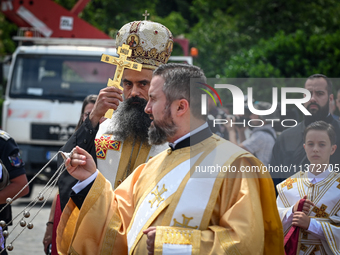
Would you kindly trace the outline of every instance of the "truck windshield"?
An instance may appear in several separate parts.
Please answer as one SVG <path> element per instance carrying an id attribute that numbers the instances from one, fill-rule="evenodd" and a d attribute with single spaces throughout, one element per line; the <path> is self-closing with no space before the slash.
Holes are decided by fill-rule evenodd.
<path id="1" fill-rule="evenodd" d="M 115 66 L 100 62 L 100 56 L 77 56 L 35 55 L 19 54 L 17 57 L 11 82 L 9 94 L 11 98 L 34 98 L 41 97 L 42 99 L 61 100 L 73 101 L 76 100 L 82 101 L 88 94 L 98 94 L 100 89 L 106 87 L 108 79 L 114 75 Z"/>

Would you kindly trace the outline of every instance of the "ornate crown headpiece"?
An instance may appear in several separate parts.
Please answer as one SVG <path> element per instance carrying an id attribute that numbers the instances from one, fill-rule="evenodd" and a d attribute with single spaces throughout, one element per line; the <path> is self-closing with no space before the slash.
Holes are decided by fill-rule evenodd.
<path id="1" fill-rule="evenodd" d="M 117 48 L 125 44 L 129 45 L 132 53 L 128 60 L 136 62 L 142 64 L 144 68 L 151 69 L 155 69 L 159 66 L 163 64 L 167 63 L 172 51 L 173 47 L 173 37 L 171 31 L 166 27 L 162 24 L 146 20 L 141 21 L 136 21 L 125 24 L 118 32 L 116 38 L 116 44 Z"/>

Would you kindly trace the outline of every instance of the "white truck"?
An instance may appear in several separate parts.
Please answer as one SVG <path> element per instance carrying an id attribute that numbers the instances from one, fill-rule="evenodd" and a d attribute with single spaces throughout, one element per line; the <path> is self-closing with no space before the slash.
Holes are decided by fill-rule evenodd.
<path id="1" fill-rule="evenodd" d="M 106 86 L 108 78 L 113 77 L 115 66 L 104 63 L 100 61 L 102 54 L 116 55 L 116 49 L 111 46 L 115 45 L 114 40 L 102 40 L 62 39 L 47 39 L 41 38 L 33 43 L 39 45 L 19 46 L 14 53 L 9 70 L 5 99 L 3 104 L 2 123 L 2 128 L 14 138 L 20 147 L 22 157 L 25 163 L 26 172 L 29 179 L 33 177 L 57 152 L 73 133 L 80 116 L 82 101 L 88 94 L 98 94 L 99 90 Z M 36 180 L 44 183 L 51 177 L 57 168 L 57 163 L 55 159 Z M 192 57 L 171 57 L 169 61 L 185 61 L 192 65 Z M 89 44 L 102 46 L 84 46 Z M 70 45 L 75 44 L 79 46 Z"/>
<path id="2" fill-rule="evenodd" d="M 117 55 L 115 47 L 74 46 L 73 45 L 41 45 L 19 46 L 14 53 L 9 71 L 6 91 L 2 115 L 2 128 L 10 134 L 17 142 L 21 151 L 21 155 L 25 163 L 26 174 L 30 180 L 57 152 L 73 133 L 80 116 L 83 99 L 90 94 L 98 94 L 99 90 L 105 87 L 108 79 L 114 75 L 114 66 L 100 62 L 101 54 Z M 56 161 L 53 161 L 36 180 L 44 182 L 50 178 L 56 169 Z M 67 39 L 60 40 L 65 44 Z M 80 43 L 73 40 L 73 43 Z"/>

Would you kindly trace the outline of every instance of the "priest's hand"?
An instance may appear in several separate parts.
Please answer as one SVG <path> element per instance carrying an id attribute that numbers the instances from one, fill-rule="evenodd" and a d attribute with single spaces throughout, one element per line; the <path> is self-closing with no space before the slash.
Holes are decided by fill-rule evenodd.
<path id="1" fill-rule="evenodd" d="M 107 110 L 112 109 L 116 110 L 119 104 L 119 103 L 123 101 L 122 92 L 121 90 L 112 86 L 102 89 L 99 93 L 95 104 L 94 107 L 89 116 L 89 118 L 93 127 L 95 128 L 98 124 L 107 111 Z"/>
<path id="2" fill-rule="evenodd" d="M 308 229 L 310 222 L 310 217 L 308 216 L 303 212 L 298 211 L 294 213 L 292 221 L 292 225 L 295 226 L 302 228 L 306 230 Z"/>
<path id="3" fill-rule="evenodd" d="M 66 161 L 65 164 L 70 175 L 80 181 L 83 181 L 92 175 L 92 174 L 96 172 L 96 165 L 91 155 L 86 151 L 78 146 L 76 146 L 71 155 Z"/>
<path id="4" fill-rule="evenodd" d="M 307 195 L 306 195 L 302 198 L 305 199 L 306 199 L 303 206 L 302 212 L 306 214 L 307 215 L 311 207 L 315 206 L 315 205 L 311 200 L 307 199 Z M 293 213 L 297 211 L 300 200 L 298 200 L 294 206 L 293 209 Z"/>
<path id="5" fill-rule="evenodd" d="M 153 255 L 154 253 L 154 246 L 156 231 L 156 227 L 150 227 L 142 232 L 144 233 L 142 234 L 146 234 L 147 236 L 147 240 L 146 244 L 147 242 L 148 255 Z"/>

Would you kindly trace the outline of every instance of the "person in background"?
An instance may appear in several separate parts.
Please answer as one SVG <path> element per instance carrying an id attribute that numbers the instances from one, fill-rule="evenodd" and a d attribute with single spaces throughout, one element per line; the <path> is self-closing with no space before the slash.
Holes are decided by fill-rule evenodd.
<path id="1" fill-rule="evenodd" d="M 55 241 L 56 233 L 55 233 L 59 220 L 61 213 L 60 206 L 60 202 L 57 193 L 52 204 L 50 213 L 48 221 L 46 224 L 46 228 L 44 237 L 43 239 L 44 251 L 46 254 L 50 254 L 57 255 L 57 253 L 55 245 Z M 91 112 L 97 99 L 97 95 L 91 94 L 93 95 L 88 95 L 83 101 L 81 112 L 75 131 L 79 129 L 79 128 Z M 56 212 L 56 208 L 57 206 L 58 210 Z M 64 149 L 62 147 L 60 150 Z"/>
<path id="2" fill-rule="evenodd" d="M 340 192 L 339 185 L 340 175 L 337 171 L 338 166 L 330 164 L 330 156 L 333 155 L 337 148 L 336 141 L 336 134 L 332 125 L 323 121 L 316 121 L 307 126 L 303 134 L 304 140 L 303 146 L 310 164 L 305 165 L 302 170 L 287 179 L 283 182 L 277 185 L 278 196 L 277 199 L 277 204 L 284 230 L 287 235 L 290 226 L 295 226 L 300 228 L 299 237 L 295 240 L 288 242 L 287 249 L 292 249 L 291 245 L 295 243 L 298 247 L 294 254 L 322 254 L 339 254 L 340 240 L 339 216 L 340 218 L 339 205 Z M 301 204 L 301 212 L 298 208 L 300 202 Z"/>
<path id="3" fill-rule="evenodd" d="M 8 172 L 9 181 L 8 185 L 3 188 L 0 192 L 0 210 L 2 210 L 0 214 L 0 220 L 6 221 L 6 227 L 0 227 L 1 246 L 0 250 L 5 249 L 5 241 L 2 234 L 4 230 L 7 230 L 8 223 L 12 220 L 12 216 L 11 205 L 6 205 L 6 198 L 13 198 L 16 194 L 17 198 L 21 197 L 29 193 L 29 187 L 24 185 L 28 183 L 25 171 L 24 164 L 20 154 L 18 146 L 13 138 L 9 134 L 2 130 L 0 130 L 0 158 L 2 162 L 1 167 L 1 175 L 0 179 L 6 178 Z M 3 250 L 0 254 L 7 254 L 7 250 Z M 5 210 L 2 208 L 6 206 Z M 16 193 L 20 192 L 18 195 Z"/>
<path id="4" fill-rule="evenodd" d="M 336 108 L 337 110 L 336 104 L 336 100 L 334 98 L 330 98 L 329 103 L 329 109 L 330 113 L 335 120 L 339 120 L 339 116 L 335 114 Z"/>
<path id="5" fill-rule="evenodd" d="M 212 132 L 223 138 L 227 140 L 229 139 L 229 136 L 227 128 L 223 125 L 215 125 L 214 127 L 214 120 L 217 119 L 227 119 L 227 115 L 225 111 L 221 108 L 217 102 L 219 102 L 217 96 L 213 93 L 215 101 L 209 96 L 207 97 L 208 99 L 208 110 L 209 110 L 207 118 L 207 122 Z"/>
<path id="6" fill-rule="evenodd" d="M 340 89 L 338 89 L 337 92 L 337 97 L 335 101 L 336 106 L 338 114 L 340 115 Z"/>
<path id="7" fill-rule="evenodd" d="M 273 148 L 271 161 L 270 162 L 270 166 L 280 168 L 285 167 L 294 171 L 294 169 L 299 169 L 310 162 L 303 147 L 303 133 L 306 127 L 313 122 L 322 120 L 332 125 L 334 128 L 337 135 L 337 139 L 336 143 L 339 148 L 340 144 L 340 122 L 334 119 L 331 115 L 329 109 L 329 102 L 333 99 L 332 86 L 331 80 L 326 76 L 322 74 L 314 74 L 307 78 L 304 87 L 311 92 L 311 98 L 307 103 L 303 104 L 312 115 L 308 115 L 304 116 L 304 120 L 299 123 L 294 127 L 289 128 L 285 130 L 279 135 Z M 272 173 L 272 175 L 275 186 L 292 175 L 292 172 L 281 172 Z M 340 163 L 340 150 L 336 150 L 334 154 L 330 156 L 330 163 L 334 165 Z"/>
<path id="8" fill-rule="evenodd" d="M 84 100 L 82 105 L 81 114 L 77 125 L 75 129 L 76 132 L 83 123 L 87 117 L 88 117 L 92 110 L 96 101 L 98 96 L 93 94 L 92 95 L 88 95 Z M 106 119 L 102 118 L 100 121 L 100 123 L 104 121 Z"/>
<path id="9" fill-rule="evenodd" d="M 271 158 L 272 150 L 276 140 L 276 133 L 273 127 L 271 121 L 266 121 L 266 119 L 275 119 L 275 113 L 268 115 L 258 115 L 251 113 L 249 117 L 251 121 L 250 124 L 254 127 L 249 127 L 252 131 L 249 138 L 246 139 L 245 132 L 248 124 L 246 121 L 246 128 L 242 125 L 238 124 L 234 125 L 228 125 L 229 136 L 229 140 L 234 143 L 239 145 L 242 148 L 248 151 L 257 157 L 263 164 L 267 166 Z M 254 103 L 254 108 L 258 110 L 267 110 L 271 108 L 271 104 L 267 102 L 260 101 Z M 237 142 L 237 134 L 238 138 L 239 142 Z"/>

